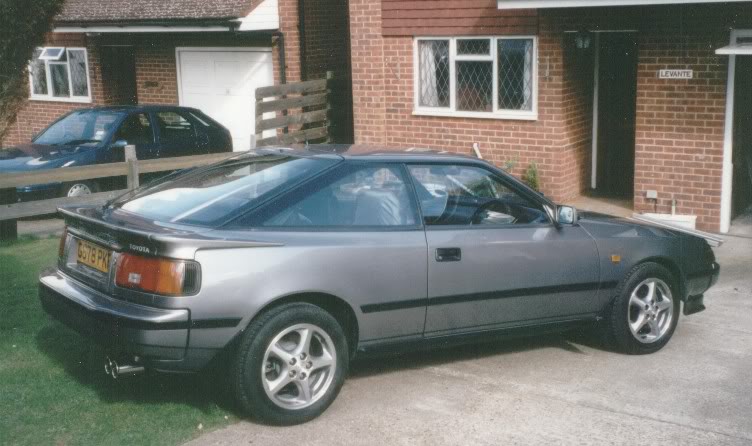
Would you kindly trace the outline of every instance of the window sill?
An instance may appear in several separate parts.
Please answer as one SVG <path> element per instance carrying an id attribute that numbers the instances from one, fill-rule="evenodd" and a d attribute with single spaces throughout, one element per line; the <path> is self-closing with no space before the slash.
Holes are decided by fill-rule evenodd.
<path id="1" fill-rule="evenodd" d="M 89 97 L 70 97 L 66 98 L 60 97 L 36 96 L 30 96 L 29 99 L 30 101 L 45 102 L 52 102 L 75 103 L 92 103 L 92 99 Z"/>
<path id="2" fill-rule="evenodd" d="M 537 121 L 538 117 L 537 113 L 519 113 L 499 112 L 495 113 L 475 112 L 449 111 L 421 110 L 413 110 L 412 115 L 417 116 L 430 116 L 435 117 L 458 118 L 490 119 L 497 120 L 510 120 L 533 121 Z"/>

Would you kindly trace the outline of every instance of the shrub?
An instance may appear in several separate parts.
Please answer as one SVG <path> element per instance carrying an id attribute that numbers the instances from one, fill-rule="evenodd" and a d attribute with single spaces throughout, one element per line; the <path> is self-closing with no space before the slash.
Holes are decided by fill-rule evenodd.
<path id="1" fill-rule="evenodd" d="M 539 181 L 537 164 L 534 162 L 528 166 L 523 176 L 523 180 L 526 184 L 532 188 L 537 191 L 539 190 Z"/>
<path id="2" fill-rule="evenodd" d="M 59 11 L 65 0 L 0 0 L 0 66 L 0 142 L 4 138 L 13 122 L 20 107 L 28 97 L 28 63 L 32 56 L 34 49 L 42 44 L 46 33 L 51 30 L 53 18 Z"/>

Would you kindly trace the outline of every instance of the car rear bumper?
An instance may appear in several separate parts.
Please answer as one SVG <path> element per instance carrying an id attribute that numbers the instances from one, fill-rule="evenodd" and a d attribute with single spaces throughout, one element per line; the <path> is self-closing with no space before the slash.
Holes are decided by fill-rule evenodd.
<path id="1" fill-rule="evenodd" d="M 40 277 L 39 296 L 44 310 L 54 318 L 103 346 L 111 356 L 138 356 L 146 367 L 160 371 L 189 372 L 200 370 L 216 355 L 218 349 L 188 348 L 191 323 L 189 309 L 160 309 L 127 302 L 113 298 L 77 282 L 54 269 L 44 270 Z"/>

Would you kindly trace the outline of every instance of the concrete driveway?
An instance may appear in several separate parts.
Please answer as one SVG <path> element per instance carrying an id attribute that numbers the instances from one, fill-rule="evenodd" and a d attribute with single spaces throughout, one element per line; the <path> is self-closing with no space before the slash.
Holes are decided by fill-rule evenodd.
<path id="1" fill-rule="evenodd" d="M 715 252 L 723 269 L 719 283 L 706 296 L 707 311 L 682 319 L 672 341 L 659 354 L 631 357 L 601 350 L 591 336 L 580 334 L 515 341 L 356 363 L 338 399 L 323 416 L 303 426 L 280 428 L 242 422 L 208 434 L 190 443 L 194 445 L 295 445 L 344 445 L 363 444 L 386 445 L 615 444 L 752 445 L 752 239 L 728 237 L 726 244 Z"/>

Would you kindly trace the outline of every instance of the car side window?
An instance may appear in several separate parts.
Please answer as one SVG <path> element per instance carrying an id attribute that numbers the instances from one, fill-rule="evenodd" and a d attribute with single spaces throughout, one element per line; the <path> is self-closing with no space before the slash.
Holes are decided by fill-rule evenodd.
<path id="1" fill-rule="evenodd" d="M 541 206 L 537 203 L 526 198 L 507 186 L 490 171 L 479 167 L 458 165 L 410 165 L 408 169 L 414 181 L 425 224 L 429 226 L 454 225 L 483 225 L 508 226 L 526 224 L 548 223 L 549 219 Z"/>
<path id="2" fill-rule="evenodd" d="M 417 213 L 410 199 L 409 191 L 399 166 L 384 165 L 376 166 L 367 166 L 347 167 L 313 185 L 309 185 L 276 204 L 272 212 L 261 218 L 260 226 L 273 227 L 388 227 L 413 226 L 417 224 Z"/>
<path id="3" fill-rule="evenodd" d="M 114 141 L 123 140 L 127 141 L 128 144 L 141 145 L 150 144 L 154 142 L 154 136 L 152 126 L 147 115 L 144 113 L 138 113 L 130 116 L 123 122 L 113 138 Z"/>
<path id="4" fill-rule="evenodd" d="M 195 130 L 193 125 L 185 116 L 173 111 L 163 111 L 155 113 L 160 133 L 160 143 L 166 143 L 185 142 L 195 139 Z"/>

